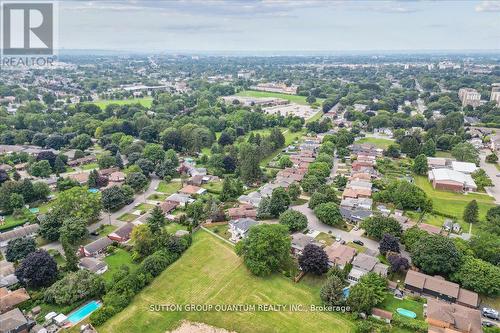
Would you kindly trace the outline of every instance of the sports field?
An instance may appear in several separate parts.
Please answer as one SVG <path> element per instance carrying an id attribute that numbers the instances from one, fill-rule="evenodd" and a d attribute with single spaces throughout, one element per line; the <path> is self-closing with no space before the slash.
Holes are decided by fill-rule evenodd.
<path id="1" fill-rule="evenodd" d="M 261 91 L 245 90 L 246 91 L 241 91 L 236 94 L 236 95 L 240 96 L 251 97 L 272 97 L 285 99 L 298 104 L 309 105 L 306 101 L 306 96 L 293 95 L 289 94 L 278 93 Z M 321 98 L 317 98 L 316 102 L 320 104 L 325 100 Z"/>
<path id="2" fill-rule="evenodd" d="M 356 141 L 355 143 L 360 143 L 358 144 L 367 143 L 372 144 L 376 146 L 378 148 L 386 149 L 390 144 L 394 144 L 395 142 L 394 140 L 381 138 L 367 137 L 361 139 Z"/>
<path id="3" fill-rule="evenodd" d="M 152 97 L 145 97 L 141 98 L 128 99 L 114 100 L 97 100 L 92 102 L 92 103 L 97 105 L 98 106 L 102 109 L 104 109 L 107 105 L 112 104 L 124 105 L 131 104 L 136 104 L 138 103 L 146 107 L 151 107 L 153 99 Z"/>
<path id="4" fill-rule="evenodd" d="M 168 268 L 148 287 L 139 294 L 127 308 L 107 322 L 104 326 L 98 328 L 98 332 L 119 332 L 123 333 L 134 332 L 162 333 L 177 327 L 183 319 L 207 324 L 241 333 L 248 332 L 336 332 L 343 333 L 354 332 L 354 327 L 345 314 L 321 312 L 154 312 L 149 310 L 150 305 L 163 304 L 300 304 L 306 306 L 313 304 L 320 304 L 319 287 L 303 282 L 296 284 L 280 275 L 263 278 L 252 276 L 234 252 L 234 248 L 204 231 L 201 230 L 195 234 L 192 247 L 176 262 Z"/>

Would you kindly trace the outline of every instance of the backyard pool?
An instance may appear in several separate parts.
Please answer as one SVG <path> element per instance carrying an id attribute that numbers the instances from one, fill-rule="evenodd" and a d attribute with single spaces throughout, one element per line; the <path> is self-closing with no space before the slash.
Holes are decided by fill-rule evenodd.
<path id="1" fill-rule="evenodd" d="M 417 317 L 417 315 L 412 311 L 402 308 L 397 308 L 396 311 L 401 315 L 409 318 L 413 318 L 413 319 Z"/>
<path id="2" fill-rule="evenodd" d="M 98 309 L 102 306 L 102 304 L 96 301 L 91 301 L 75 311 L 68 315 L 67 320 L 73 325 L 74 325 L 81 321 L 91 314 L 93 312 Z"/>

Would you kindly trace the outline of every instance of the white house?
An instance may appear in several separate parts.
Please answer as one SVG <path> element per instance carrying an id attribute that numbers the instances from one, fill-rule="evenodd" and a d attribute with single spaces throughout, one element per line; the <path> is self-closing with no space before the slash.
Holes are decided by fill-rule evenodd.
<path id="1" fill-rule="evenodd" d="M 247 234 L 249 229 L 253 226 L 258 224 L 258 222 L 253 219 L 249 218 L 241 218 L 239 219 L 233 220 L 229 222 L 229 232 L 231 233 L 232 237 L 231 236 L 231 241 L 236 242 L 246 237 Z"/>
<path id="2" fill-rule="evenodd" d="M 474 163 L 466 162 L 452 161 L 451 164 L 452 169 L 455 171 L 461 172 L 465 174 L 471 174 L 476 171 L 478 170 L 478 168 Z"/>

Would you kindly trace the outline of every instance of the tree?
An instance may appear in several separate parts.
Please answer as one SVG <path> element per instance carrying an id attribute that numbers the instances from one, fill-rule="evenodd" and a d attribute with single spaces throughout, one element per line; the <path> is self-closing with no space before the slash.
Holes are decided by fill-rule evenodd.
<path id="1" fill-rule="evenodd" d="M 424 273 L 432 275 L 439 274 L 446 275 L 455 271 L 460 266 L 460 255 L 453 240 L 439 235 L 429 235 L 420 239 L 413 245 L 410 251 L 413 264 L 421 269 Z"/>
<path id="2" fill-rule="evenodd" d="M 9 211 L 14 211 L 19 210 L 23 208 L 25 204 L 24 196 L 22 194 L 16 193 L 12 193 L 9 198 Z"/>
<path id="3" fill-rule="evenodd" d="M 62 305 L 69 305 L 81 302 L 93 298 L 99 297 L 103 295 L 105 291 L 105 284 L 102 277 L 87 270 L 78 270 L 80 271 L 70 273 L 66 275 L 61 279 L 45 290 L 44 295 L 44 301 L 51 304 Z"/>
<path id="4" fill-rule="evenodd" d="M 344 294 L 343 289 L 344 291 L 345 284 L 338 276 L 332 275 L 334 276 L 329 276 L 325 283 L 323 285 L 320 291 L 320 297 L 322 301 L 325 305 L 334 306 L 338 306 L 344 304 Z"/>
<path id="5" fill-rule="evenodd" d="M 243 258 L 244 262 L 249 270 L 254 274 L 260 276 L 265 276 L 278 271 L 289 260 L 291 245 L 287 227 L 277 224 L 264 224 L 251 227 L 246 238 L 236 244 L 236 253 Z"/>
<path id="6" fill-rule="evenodd" d="M 124 165 L 121 155 L 119 151 L 117 151 L 115 157 L 115 164 L 118 168 L 123 169 Z"/>
<path id="7" fill-rule="evenodd" d="M 432 157 L 435 156 L 436 150 L 436 144 L 432 138 L 430 139 L 429 139 L 423 144 L 422 151 L 423 154 L 428 157 Z"/>
<path id="8" fill-rule="evenodd" d="M 471 175 L 473 179 L 477 186 L 477 190 L 484 191 L 485 187 L 489 187 L 494 185 L 492 181 L 487 174 L 483 169 L 478 169 L 478 170 L 472 173 Z"/>
<path id="9" fill-rule="evenodd" d="M 327 185 L 323 185 L 318 187 L 316 191 L 311 195 L 308 206 L 309 206 L 309 208 L 313 209 L 320 204 L 325 203 L 333 202 L 334 203 L 340 203 L 335 190 L 333 187 Z"/>
<path id="10" fill-rule="evenodd" d="M 468 223 L 476 223 L 478 222 L 479 214 L 479 208 L 476 200 L 474 199 L 469 202 L 466 206 L 464 210 L 463 217 L 464 221 Z"/>
<path id="11" fill-rule="evenodd" d="M 78 258 L 76 254 L 77 248 L 76 246 L 71 244 L 66 240 L 62 239 L 61 244 L 64 252 L 65 260 L 65 264 L 64 269 L 69 272 L 78 270 L 78 264 L 79 262 Z"/>
<path id="12" fill-rule="evenodd" d="M 400 209 L 404 209 L 424 211 L 432 211 L 432 200 L 428 197 L 424 191 L 414 184 L 407 181 L 393 181 L 383 190 L 374 194 L 374 200 L 384 202 L 390 202 L 395 204 L 396 208 Z"/>
<path id="13" fill-rule="evenodd" d="M 361 223 L 361 227 L 365 230 L 367 235 L 374 238 L 378 240 L 382 239 L 385 234 L 389 234 L 395 237 L 400 237 L 402 234 L 402 229 L 400 224 L 395 219 L 390 217 L 386 217 L 378 215 L 369 218 L 365 220 Z"/>
<path id="14" fill-rule="evenodd" d="M 166 222 L 164 214 L 162 210 L 159 206 L 155 206 L 147 220 L 147 224 L 149 227 L 153 235 L 160 233 L 163 228 L 164 227 Z"/>
<path id="15" fill-rule="evenodd" d="M 71 217 L 80 218 L 88 222 L 94 221 L 99 217 L 102 206 L 101 203 L 101 193 L 90 193 L 86 187 L 74 187 L 70 189 L 60 193 L 54 202 L 52 211 L 54 214 L 58 214 L 67 218 Z"/>
<path id="16" fill-rule="evenodd" d="M 288 209 L 279 216 L 279 223 L 287 226 L 291 232 L 302 230 L 306 228 L 308 223 L 307 218 L 305 215 L 300 212 L 290 209 Z"/>
<path id="17" fill-rule="evenodd" d="M 148 181 L 146 177 L 143 173 L 142 173 L 135 172 L 128 174 L 125 180 L 125 184 L 131 186 L 135 191 L 139 191 L 144 189 L 147 185 Z"/>
<path id="18" fill-rule="evenodd" d="M 456 158 L 458 161 L 462 161 L 467 162 L 478 164 L 479 160 L 479 154 L 477 150 L 471 143 L 467 142 L 463 142 L 458 144 L 453 147 L 451 152 L 452 156 Z"/>
<path id="19" fill-rule="evenodd" d="M 15 274 L 21 284 L 30 288 L 37 288 L 49 286 L 57 279 L 57 263 L 49 253 L 44 250 L 37 250 L 29 254 L 28 254 L 15 271 Z"/>
<path id="20" fill-rule="evenodd" d="M 246 143 L 242 143 L 239 147 L 239 152 L 238 156 L 239 164 L 238 166 L 241 179 L 247 183 L 252 183 L 262 178 L 262 172 L 259 165 L 260 161 L 260 153 L 258 147 L 252 144 Z"/>
<path id="21" fill-rule="evenodd" d="M 10 179 L 8 174 L 4 169 L 0 169 L 0 185 L 6 181 L 8 181 Z"/>
<path id="22" fill-rule="evenodd" d="M 418 175 L 427 175 L 428 170 L 427 157 L 426 155 L 422 154 L 420 154 L 414 159 L 413 168 L 412 168 L 414 173 L 416 173 Z"/>
<path id="23" fill-rule="evenodd" d="M 397 273 L 398 272 L 402 272 L 408 270 L 410 266 L 408 259 L 405 258 L 399 254 L 394 252 L 390 252 L 386 255 L 388 262 L 389 260 L 391 272 Z"/>
<path id="24" fill-rule="evenodd" d="M 151 160 L 143 158 L 139 158 L 135 163 L 135 165 L 139 167 L 145 176 L 148 177 L 154 170 L 155 172 L 155 165 Z M 160 166 L 161 169 L 161 164 L 159 164 Z"/>
<path id="25" fill-rule="evenodd" d="M 394 252 L 398 253 L 400 252 L 399 243 L 397 238 L 390 234 L 384 234 L 381 240 L 379 245 L 379 249 L 381 254 L 386 255 L 388 251 L 389 252 Z"/>
<path id="26" fill-rule="evenodd" d="M 235 199 L 242 194 L 243 194 L 243 186 L 242 182 L 238 179 L 233 178 L 228 176 L 224 178 L 222 190 L 220 197 L 221 201 L 228 201 L 234 199 Z"/>
<path id="27" fill-rule="evenodd" d="M 186 207 L 186 213 L 188 217 L 192 219 L 193 225 L 196 226 L 206 217 L 204 203 L 200 200 L 196 200 L 196 201 L 190 204 Z"/>
<path id="28" fill-rule="evenodd" d="M 159 164 L 164 160 L 165 156 L 165 152 L 162 147 L 161 145 L 152 143 L 151 144 L 147 144 L 144 149 L 143 154 L 144 158 L 145 158 L 151 161 L 154 165 L 158 165 Z"/>
<path id="29" fill-rule="evenodd" d="M 35 177 L 48 178 L 52 172 L 52 169 L 49 162 L 46 160 L 42 160 L 37 162 L 33 162 L 28 168 L 28 173 L 33 176 Z"/>
<path id="30" fill-rule="evenodd" d="M 360 312 L 369 313 L 372 308 L 383 302 L 386 294 L 387 280 L 376 273 L 371 272 L 361 277 L 357 284 L 351 287 L 347 301 L 347 303 L 353 311 Z"/>
<path id="31" fill-rule="evenodd" d="M 399 158 L 400 156 L 400 152 L 399 145 L 395 144 L 390 144 L 384 152 L 384 155 L 390 157 L 395 158 Z"/>
<path id="32" fill-rule="evenodd" d="M 314 208 L 314 212 L 320 221 L 326 224 L 334 226 L 334 225 L 338 225 L 342 224 L 343 220 L 338 205 L 332 202 L 324 203 L 318 205 Z"/>
<path id="33" fill-rule="evenodd" d="M 402 241 L 405 245 L 406 250 L 411 252 L 417 242 L 421 239 L 427 237 L 427 232 L 421 229 L 417 226 L 414 226 L 404 231 L 406 232 L 403 233 Z"/>
<path id="34" fill-rule="evenodd" d="M 57 156 L 54 163 L 54 171 L 56 174 L 60 174 L 66 172 L 66 165 L 63 160 L 62 160 L 60 156 Z"/>
<path id="35" fill-rule="evenodd" d="M 12 262 L 19 261 L 23 259 L 29 254 L 36 251 L 36 244 L 33 238 L 25 237 L 21 238 L 14 239 L 9 241 L 7 245 L 6 256 L 7 261 Z"/>
<path id="36" fill-rule="evenodd" d="M 276 127 L 273 127 L 271 130 L 269 137 L 270 142 L 273 144 L 274 149 L 277 149 L 283 147 L 285 144 L 285 138 L 280 129 Z"/>
<path id="37" fill-rule="evenodd" d="M 234 139 L 227 131 L 222 131 L 220 136 L 218 140 L 218 143 L 222 146 L 230 145 L 233 143 Z"/>
<path id="38" fill-rule="evenodd" d="M 273 190 L 269 204 L 269 212 L 272 217 L 278 217 L 282 213 L 287 210 L 291 202 L 289 195 L 283 187 L 278 187 Z"/>
<path id="39" fill-rule="evenodd" d="M 111 187 L 107 188 L 102 191 L 102 205 L 105 210 L 109 212 L 114 211 L 120 208 L 129 203 L 133 200 L 133 193 L 132 195 L 128 193 L 121 187 L 116 185 Z"/>
<path id="40" fill-rule="evenodd" d="M 93 145 L 91 138 L 88 134 L 80 134 L 71 140 L 70 144 L 73 148 L 78 149 L 84 151 L 89 148 Z"/>
<path id="41" fill-rule="evenodd" d="M 154 252 L 154 236 L 151 231 L 148 225 L 143 224 L 135 227 L 132 231 L 131 235 L 131 239 L 134 245 L 133 249 L 135 253 L 136 253 L 141 257 L 146 257 Z"/>
<path id="42" fill-rule="evenodd" d="M 488 230 L 483 231 L 475 232 L 468 244 L 473 253 L 476 257 L 486 261 L 496 266 L 500 266 L 500 237 Z"/>
<path id="43" fill-rule="evenodd" d="M 498 162 L 498 156 L 494 153 L 487 155 L 485 160 L 487 163 L 491 163 L 494 164 Z"/>
<path id="44" fill-rule="evenodd" d="M 309 244 L 305 246 L 301 256 L 299 258 L 299 265 L 303 272 L 308 273 L 312 273 L 316 275 L 321 275 L 327 272 L 329 266 L 328 262 L 329 260 L 327 255 L 323 249 L 313 244 Z"/>
<path id="45" fill-rule="evenodd" d="M 75 245 L 81 240 L 87 236 L 88 232 L 86 225 L 86 221 L 78 218 L 66 218 L 63 222 L 59 231 L 60 233 L 60 237 L 61 241 L 66 242 L 71 245 Z"/>
<path id="46" fill-rule="evenodd" d="M 293 163 L 288 155 L 282 155 L 279 160 L 278 162 L 278 166 L 283 169 L 288 167 L 292 167 L 293 165 Z"/>
<path id="47" fill-rule="evenodd" d="M 451 275 L 451 279 L 459 284 L 464 288 L 474 291 L 481 294 L 487 295 L 492 297 L 496 297 L 500 295 L 500 267 L 491 264 L 480 259 L 475 258 L 471 256 L 466 256 L 463 261 L 462 265 L 458 269 L 458 270 Z"/>
<path id="48" fill-rule="evenodd" d="M 295 201 L 300 197 L 301 193 L 301 189 L 299 184 L 295 182 L 291 184 L 290 184 L 287 190 L 288 193 L 290 197 L 291 201 Z"/>

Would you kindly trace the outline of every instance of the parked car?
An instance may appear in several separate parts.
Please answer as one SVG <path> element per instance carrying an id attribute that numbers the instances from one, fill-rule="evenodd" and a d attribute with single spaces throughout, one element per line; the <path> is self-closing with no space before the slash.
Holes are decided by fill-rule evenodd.
<path id="1" fill-rule="evenodd" d="M 347 242 L 345 240 L 341 240 L 340 243 L 341 244 L 343 245 Z"/>
<path id="2" fill-rule="evenodd" d="M 357 225 L 353 228 L 355 231 L 359 230 L 359 227 Z"/>
<path id="3" fill-rule="evenodd" d="M 499 312 L 494 309 L 485 307 L 485 308 L 482 309 L 482 312 L 483 316 L 488 318 L 498 320 L 499 318 Z"/>
<path id="4" fill-rule="evenodd" d="M 95 230 L 91 232 L 90 231 L 90 235 L 95 236 L 99 236 L 99 232 Z"/>
<path id="5" fill-rule="evenodd" d="M 336 236 L 336 241 L 339 242 L 342 240 L 340 236 Z"/>
<path id="6" fill-rule="evenodd" d="M 496 326 L 494 323 L 486 321 L 482 321 L 482 326 L 485 327 L 491 327 Z"/>
<path id="7" fill-rule="evenodd" d="M 362 241 L 358 240 L 354 240 L 353 243 L 361 246 L 364 246 L 364 243 Z"/>

